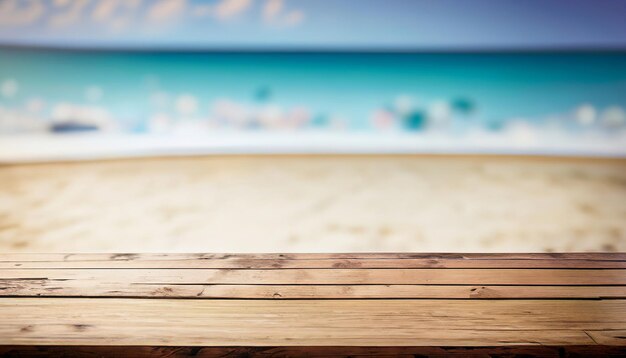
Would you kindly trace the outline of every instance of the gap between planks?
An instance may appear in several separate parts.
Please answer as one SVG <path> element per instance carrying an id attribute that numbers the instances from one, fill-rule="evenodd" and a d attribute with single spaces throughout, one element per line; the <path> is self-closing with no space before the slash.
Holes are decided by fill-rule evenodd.
<path id="1" fill-rule="evenodd" d="M 626 269 L 626 261 L 590 260 L 518 260 L 496 259 L 484 260 L 430 259 L 426 260 L 420 259 L 304 259 L 300 260 L 284 259 L 280 260 L 262 259 L 182 259 L 178 260 L 96 260 L 74 261 L 8 261 L 0 262 L 0 269 L 76 269 L 80 268 L 93 269 L 151 269 L 158 268 L 181 269 L 267 269 L 337 269 L 341 268 L 362 269 L 386 269 L 409 268 L 435 269 L 450 268 L 485 269 L 518 269 L 522 268 L 535 269 Z"/>
<path id="2" fill-rule="evenodd" d="M 11 357 L 57 357 L 61 358 L 80 357 L 118 357 L 123 358 L 166 357 L 170 358 L 185 357 L 244 357 L 279 358 L 298 357 L 321 358 L 335 358 L 339 357 L 350 358 L 358 357 L 362 358 L 371 357 L 387 358 L 446 357 L 478 358 L 491 357 L 534 357 L 551 358 L 574 357 L 626 357 L 626 347 L 606 346 L 544 346 L 534 345 L 512 346 L 478 347 L 334 347 L 325 346 L 319 347 L 304 346 L 296 347 L 174 347 L 160 346 L 60 346 L 0 346 L 0 356 L 7 355 Z"/>
<path id="3" fill-rule="evenodd" d="M 10 261 L 18 259 L 28 261 L 60 261 L 83 260 L 142 260 L 165 259 L 169 260 L 190 259 L 228 259 L 232 258 L 249 259 L 289 259 L 293 260 L 306 259 L 405 259 L 461 259 L 465 260 L 516 259 L 532 260 L 545 259 L 569 260 L 570 259 L 610 260 L 626 261 L 626 253 L 328 253 L 257 253 L 253 254 L 207 253 L 175 253 L 171 254 L 159 253 L 94 253 L 88 254 L 66 253 L 47 253 L 43 254 L 21 253 L 0 253 L 0 261 Z"/>
<path id="4" fill-rule="evenodd" d="M 622 254 L 489 254 L 378 254 L 371 254 L 0 254 L 0 269 L 17 268 L 108 268 L 189 268 L 260 269 L 325 268 L 329 269 L 348 268 L 475 268 L 514 268 L 609 269 L 626 269 L 626 255 Z"/>
<path id="5" fill-rule="evenodd" d="M 88 284 L 79 281 L 18 280 L 0 282 L 0 297 L 136 297 L 157 298 L 256 299 L 405 299 L 418 298 L 441 299 L 626 299 L 626 286 L 486 286 L 406 285 L 271 285 L 169 285 L 147 284 Z"/>

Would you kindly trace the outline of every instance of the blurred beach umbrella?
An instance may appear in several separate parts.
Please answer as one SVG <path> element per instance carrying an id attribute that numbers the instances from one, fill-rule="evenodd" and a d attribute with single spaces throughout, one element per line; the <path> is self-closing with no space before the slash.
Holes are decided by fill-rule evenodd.
<path id="1" fill-rule="evenodd" d="M 426 114 L 422 111 L 413 111 L 402 118 L 405 129 L 412 131 L 419 131 L 424 129 L 427 123 L 426 118 Z"/>
<path id="2" fill-rule="evenodd" d="M 473 101 L 467 98 L 463 97 L 455 98 L 451 103 L 452 110 L 463 115 L 468 115 L 472 114 L 475 110 L 476 107 Z"/>

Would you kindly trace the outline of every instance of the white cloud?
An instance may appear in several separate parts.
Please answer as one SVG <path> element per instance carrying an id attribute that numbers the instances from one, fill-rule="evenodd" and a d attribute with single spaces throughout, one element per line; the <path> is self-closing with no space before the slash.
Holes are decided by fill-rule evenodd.
<path id="1" fill-rule="evenodd" d="M 70 2 L 70 0 L 54 0 L 53 3 L 54 6 L 57 7 L 62 7 L 67 6 Z"/>
<path id="2" fill-rule="evenodd" d="M 155 1 L 153 6 L 148 10 L 147 17 L 149 21 L 157 23 L 169 21 L 176 18 L 182 14 L 185 10 L 187 6 L 187 0 L 161 0 L 159 1 Z"/>
<path id="3" fill-rule="evenodd" d="M 93 8 L 91 15 L 92 20 L 105 26 L 107 30 L 114 32 L 118 32 L 128 27 L 137 15 L 137 11 L 143 0 L 100 0 Z"/>
<path id="4" fill-rule="evenodd" d="M 122 30 L 128 26 L 135 15 L 137 9 L 141 3 L 141 0 L 97 0 L 91 11 L 87 5 L 94 0 L 74 0 L 70 1 L 60 1 L 54 5 L 62 9 L 58 13 L 52 16 L 49 21 L 51 27 L 68 27 L 89 18 L 95 22 L 104 25 L 106 30 L 118 31 Z"/>
<path id="5" fill-rule="evenodd" d="M 284 0 L 266 0 L 262 10 L 262 17 L 267 24 L 278 26 L 294 26 L 299 24 L 303 21 L 305 16 L 303 11 L 299 10 L 292 10 L 286 13 L 284 8 L 285 3 Z"/>
<path id="6" fill-rule="evenodd" d="M 196 17 L 205 17 L 211 15 L 212 11 L 212 6 L 204 4 L 200 5 L 198 5 L 192 8 L 192 14 Z"/>
<path id="7" fill-rule="evenodd" d="M 128 0 L 124 2 L 124 4 L 127 8 L 134 9 L 138 8 L 141 5 L 142 1 L 143 0 Z M 103 0 L 101 1 L 105 1 L 107 0 Z"/>
<path id="8" fill-rule="evenodd" d="M 300 10 L 294 10 L 287 14 L 287 15 L 285 19 L 285 24 L 289 26 L 294 26 L 300 24 L 304 19 L 304 12 Z"/>
<path id="9" fill-rule="evenodd" d="M 36 0 L 27 1 L 25 6 L 19 6 L 19 2 L 16 0 L 7 0 L 3 1 L 0 1 L 0 26 L 22 26 L 31 24 L 41 18 L 45 11 L 44 2 Z"/>
<path id="10" fill-rule="evenodd" d="M 252 4 L 252 0 L 223 0 L 215 6 L 214 15 L 219 19 L 225 20 L 236 16 L 247 10 Z"/>
<path id="11" fill-rule="evenodd" d="M 87 4 L 88 4 L 89 0 L 75 0 L 67 6 L 63 7 L 61 12 L 53 16 L 49 20 L 49 26 L 57 28 L 62 27 L 66 27 L 74 24 L 82 20 L 83 14 L 83 10 Z"/>
<path id="12" fill-rule="evenodd" d="M 17 93 L 19 89 L 19 85 L 17 81 L 13 79 L 7 79 L 0 84 L 0 94 L 2 94 L 2 96 L 6 98 L 10 98 L 14 97 Z"/>
<path id="13" fill-rule="evenodd" d="M 127 28 L 132 22 L 132 18 L 127 16 L 125 17 L 117 17 L 112 19 L 108 25 L 108 29 L 113 32 L 119 32 Z"/>
<path id="14" fill-rule="evenodd" d="M 263 5 L 263 18 L 267 21 L 272 21 L 278 16 L 282 9 L 284 4 L 283 0 L 268 0 L 265 3 L 264 7 Z"/>
<path id="15" fill-rule="evenodd" d="M 196 17 L 203 17 L 212 16 L 218 20 L 225 21 L 240 15 L 251 8 L 253 4 L 253 0 L 220 0 L 213 6 L 204 4 L 200 5 L 196 5 L 190 9 L 190 13 Z M 266 0 L 261 9 L 261 14 L 264 21 L 268 24 L 282 26 L 291 26 L 299 24 L 304 18 L 304 13 L 299 10 L 293 10 L 285 14 L 285 0 Z"/>
<path id="16" fill-rule="evenodd" d="M 102 22 L 107 20 L 113 15 L 115 11 L 120 5 L 122 1 L 120 0 L 100 0 L 93 10 L 92 15 L 92 19 L 96 21 Z"/>

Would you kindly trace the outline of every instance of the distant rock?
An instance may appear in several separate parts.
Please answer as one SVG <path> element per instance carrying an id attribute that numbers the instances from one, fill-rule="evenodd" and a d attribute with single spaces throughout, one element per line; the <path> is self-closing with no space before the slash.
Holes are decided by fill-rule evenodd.
<path id="1" fill-rule="evenodd" d="M 68 121 L 64 122 L 60 122 L 54 123 L 50 125 L 50 132 L 57 133 L 66 133 L 79 132 L 98 131 L 99 129 L 98 125 L 87 123 L 83 123 L 76 121 Z"/>

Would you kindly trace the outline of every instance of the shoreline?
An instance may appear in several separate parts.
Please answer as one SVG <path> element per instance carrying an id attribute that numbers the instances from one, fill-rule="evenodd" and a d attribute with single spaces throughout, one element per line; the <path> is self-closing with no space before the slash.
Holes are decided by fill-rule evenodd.
<path id="1" fill-rule="evenodd" d="M 394 132 L 384 133 L 359 133 L 355 134 L 322 132 L 246 133 L 227 132 L 223 133 L 184 136 L 170 135 L 86 134 L 56 135 L 21 135 L 0 138 L 0 164 L 76 161 L 125 158 L 176 157 L 198 157 L 216 155 L 329 155 L 429 155 L 452 156 L 458 155 L 493 156 L 522 156 L 564 158 L 569 157 L 626 159 L 626 145 L 615 140 L 607 141 L 605 137 L 557 138 L 545 138 L 529 142 L 523 138 L 517 140 L 508 136 L 480 134 L 466 137 L 454 137 L 424 133 L 407 134 Z"/>

